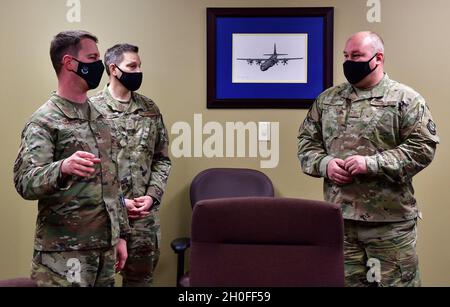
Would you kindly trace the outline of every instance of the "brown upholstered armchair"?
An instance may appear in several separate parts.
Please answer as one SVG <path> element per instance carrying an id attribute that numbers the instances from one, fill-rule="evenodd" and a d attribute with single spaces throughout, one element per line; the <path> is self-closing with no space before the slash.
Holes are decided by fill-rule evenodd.
<path id="1" fill-rule="evenodd" d="M 14 278 L 10 279 L 0 280 L 0 287 L 37 287 L 37 286 L 36 282 L 29 278 L 21 277 L 19 278 Z"/>
<path id="2" fill-rule="evenodd" d="M 318 287 L 339 287 L 344 286 L 343 231 L 343 222 L 340 206 L 324 202 L 298 199 L 272 198 L 254 198 L 241 198 L 208 200 L 200 201 L 194 208 L 192 222 L 190 265 L 190 286 L 195 287 Z"/>

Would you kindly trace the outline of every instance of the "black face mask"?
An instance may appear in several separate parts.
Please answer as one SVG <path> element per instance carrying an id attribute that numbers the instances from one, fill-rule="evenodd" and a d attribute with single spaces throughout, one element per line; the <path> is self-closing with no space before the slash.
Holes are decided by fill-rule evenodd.
<path id="1" fill-rule="evenodd" d="M 89 89 L 93 89 L 97 88 L 101 80 L 104 70 L 104 66 L 101 60 L 99 60 L 95 62 L 89 63 L 85 63 L 73 58 L 73 59 L 79 63 L 77 71 L 75 73 L 83 79 L 85 80 L 89 88 Z"/>
<path id="2" fill-rule="evenodd" d="M 373 69 L 370 68 L 370 64 L 369 63 L 376 57 L 378 53 L 376 53 L 371 59 L 365 62 L 361 62 L 351 61 L 350 60 L 346 61 L 343 65 L 344 74 L 348 81 L 352 84 L 357 84 L 374 71 L 378 66 L 378 65 Z"/>
<path id="3" fill-rule="evenodd" d="M 116 65 L 115 65 L 122 73 L 121 77 L 117 78 L 125 88 L 132 92 L 138 90 L 142 84 L 143 74 L 142 72 L 137 72 L 131 73 L 125 72 L 122 70 Z"/>

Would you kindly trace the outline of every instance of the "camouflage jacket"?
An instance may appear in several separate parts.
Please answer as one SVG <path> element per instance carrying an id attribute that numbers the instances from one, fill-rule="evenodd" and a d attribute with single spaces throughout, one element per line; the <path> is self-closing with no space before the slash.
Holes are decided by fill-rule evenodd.
<path id="1" fill-rule="evenodd" d="M 439 141 L 431 114 L 425 101 L 418 93 L 406 86 L 391 80 L 385 75 L 381 82 L 371 90 L 363 91 L 353 88 L 348 82 L 327 90 L 317 98 L 300 128 L 298 139 L 298 154 L 302 169 L 306 174 L 316 177 L 324 177 L 324 200 L 342 205 L 344 218 L 347 219 L 380 222 L 400 221 L 416 218 L 419 213 L 412 184 L 412 177 L 430 164 L 434 157 L 436 146 Z M 365 157 L 369 174 L 362 176 L 357 176 L 352 183 L 345 185 L 337 185 L 327 178 L 327 163 L 334 158 L 344 159 L 353 155 L 360 155 Z"/>
<path id="2" fill-rule="evenodd" d="M 93 105 L 106 117 L 112 121 L 119 147 L 118 157 L 119 165 L 119 174 L 122 190 L 126 198 L 130 199 L 146 195 L 151 196 L 155 201 L 152 209 L 157 209 L 164 193 L 171 167 L 171 162 L 168 153 L 169 143 L 168 134 L 163 121 L 162 115 L 154 102 L 144 96 L 134 92 L 130 103 L 122 103 L 113 99 L 107 87 L 103 91 L 91 98 Z"/>
<path id="3" fill-rule="evenodd" d="M 109 125 L 103 117 L 91 107 L 90 118 L 74 104 L 53 93 L 48 101 L 34 113 L 22 132 L 22 141 L 14 167 L 14 181 L 16 189 L 23 198 L 30 200 L 38 200 L 38 213 L 36 227 L 35 250 L 50 251 L 86 250 L 114 246 L 120 237 L 126 237 L 130 232 L 126 211 L 120 200 L 120 189 L 116 158 Z M 61 162 L 77 151 L 84 151 L 92 153 L 101 159 L 101 163 L 95 166 L 96 171 L 91 177 L 85 178 L 70 176 L 63 186 L 61 179 Z"/>

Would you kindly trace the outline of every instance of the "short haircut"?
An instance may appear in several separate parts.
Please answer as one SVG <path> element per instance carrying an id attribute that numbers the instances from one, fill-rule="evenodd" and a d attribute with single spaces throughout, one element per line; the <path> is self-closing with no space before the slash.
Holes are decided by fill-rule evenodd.
<path id="1" fill-rule="evenodd" d="M 124 53 L 129 52 L 134 53 L 138 53 L 139 49 L 138 47 L 130 44 L 124 43 L 120 44 L 117 44 L 107 50 L 105 54 L 104 59 L 107 74 L 110 75 L 109 65 L 112 64 L 118 65 L 122 62 L 124 57 Z"/>
<path id="2" fill-rule="evenodd" d="M 51 43 L 50 50 L 50 55 L 52 63 L 57 75 L 60 73 L 62 66 L 62 59 L 64 55 L 69 54 L 76 57 L 78 53 L 81 48 L 80 42 L 84 39 L 90 39 L 97 43 L 98 43 L 97 37 L 90 33 L 86 31 L 78 30 L 72 31 L 64 31 L 57 34 L 53 39 Z"/>
<path id="3" fill-rule="evenodd" d="M 384 42 L 382 38 L 377 33 L 370 31 L 368 32 L 369 36 L 371 39 L 373 48 L 376 53 L 384 53 Z"/>

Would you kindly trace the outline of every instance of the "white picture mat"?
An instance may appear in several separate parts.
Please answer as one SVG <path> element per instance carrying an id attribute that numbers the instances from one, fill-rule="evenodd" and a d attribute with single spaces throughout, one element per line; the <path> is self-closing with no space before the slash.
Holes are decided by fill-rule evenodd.
<path id="1" fill-rule="evenodd" d="M 232 83 L 307 83 L 307 60 L 308 34 L 303 33 L 289 34 L 245 34 L 233 34 L 233 40 Z M 263 54 L 272 54 L 274 51 L 274 45 L 276 45 L 276 50 L 278 54 L 288 54 L 278 56 L 279 59 L 288 58 L 304 58 L 299 60 L 289 60 L 285 66 L 281 61 L 264 72 L 255 62 L 251 65 L 246 60 L 237 60 L 238 58 L 257 59 L 269 59 L 271 56 Z"/>

